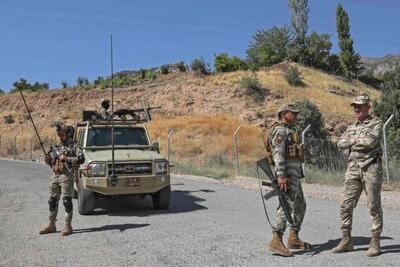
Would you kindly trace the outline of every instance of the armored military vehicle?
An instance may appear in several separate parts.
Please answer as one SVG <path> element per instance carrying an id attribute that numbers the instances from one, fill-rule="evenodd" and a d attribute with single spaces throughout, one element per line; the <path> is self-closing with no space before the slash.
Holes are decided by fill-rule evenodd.
<path id="1" fill-rule="evenodd" d="M 91 214 L 99 198 L 133 195 L 137 195 L 143 198 L 150 194 L 155 209 L 168 209 L 170 202 L 171 190 L 170 183 L 169 162 L 160 155 L 158 143 L 152 143 L 145 123 L 151 119 L 149 109 L 144 108 L 133 110 L 122 109 L 114 112 L 113 120 L 103 119 L 94 111 L 83 111 L 82 121 L 77 124 L 74 139 L 83 149 L 85 156 L 85 163 L 81 165 L 77 173 L 77 181 L 76 185 L 79 213 L 83 215 Z M 111 139 L 114 130 L 114 140 Z"/>

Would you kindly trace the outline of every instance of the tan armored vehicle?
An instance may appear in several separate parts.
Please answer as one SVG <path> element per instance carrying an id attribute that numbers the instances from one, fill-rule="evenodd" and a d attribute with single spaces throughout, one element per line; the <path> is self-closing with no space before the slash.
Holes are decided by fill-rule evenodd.
<path id="1" fill-rule="evenodd" d="M 155 209 L 165 209 L 169 208 L 171 191 L 170 184 L 169 162 L 159 154 L 158 143 L 152 144 L 147 130 L 146 123 L 151 117 L 147 109 L 128 110 L 124 109 L 115 111 L 114 120 L 103 120 L 95 111 L 84 111 L 82 121 L 77 124 L 74 139 L 83 149 L 85 156 L 85 163 L 81 165 L 77 174 L 77 181 L 76 186 L 78 201 L 78 209 L 80 214 L 85 215 L 92 213 L 96 202 L 99 198 L 131 195 L 137 195 L 143 198 L 147 195 L 151 196 Z M 112 131 L 114 131 L 114 140 L 112 140 Z M 142 112 L 143 116 L 138 115 Z"/>

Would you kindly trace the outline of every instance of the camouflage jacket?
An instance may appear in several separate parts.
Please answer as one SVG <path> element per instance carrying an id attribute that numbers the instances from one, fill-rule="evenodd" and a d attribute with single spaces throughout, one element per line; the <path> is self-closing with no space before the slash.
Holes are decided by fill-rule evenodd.
<path id="1" fill-rule="evenodd" d="M 72 140 L 68 140 L 67 142 L 56 145 L 53 147 L 61 154 L 65 154 L 67 157 L 66 163 L 69 168 L 76 167 L 85 162 L 85 158 L 84 154 L 81 148 L 76 142 Z M 49 165 L 53 167 L 56 163 L 56 159 L 52 158 L 50 161 L 46 162 Z M 64 167 L 62 172 L 65 174 L 69 173 L 68 169 Z"/>
<path id="2" fill-rule="evenodd" d="M 294 176 L 300 178 L 304 177 L 301 165 L 303 160 L 304 155 L 303 148 L 300 142 L 299 134 L 290 129 L 288 125 L 280 122 L 272 126 L 270 130 L 270 139 L 271 151 L 274 162 L 276 175 L 279 176 L 286 176 L 284 177 Z"/>
<path id="3" fill-rule="evenodd" d="M 98 113 L 99 118 L 105 120 L 111 120 L 112 118 L 110 113 L 105 108 L 101 108 Z"/>
<path id="4" fill-rule="evenodd" d="M 343 134 L 338 141 L 338 147 L 344 150 L 348 150 L 349 154 L 348 165 L 356 165 L 361 168 L 365 167 L 373 161 L 378 157 L 381 157 L 382 153 L 380 143 L 382 136 L 382 121 L 374 117 L 370 116 L 360 123 L 359 121 L 354 124 L 350 125 Z"/>

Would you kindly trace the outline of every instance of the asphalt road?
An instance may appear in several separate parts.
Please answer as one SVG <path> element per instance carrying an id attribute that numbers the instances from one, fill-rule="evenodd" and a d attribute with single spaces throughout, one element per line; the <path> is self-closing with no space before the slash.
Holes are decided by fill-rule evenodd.
<path id="1" fill-rule="evenodd" d="M 73 225 L 75 233 L 68 237 L 63 237 L 58 233 L 40 236 L 37 231 L 47 222 L 48 210 L 47 202 L 48 198 L 47 180 L 50 174 L 49 167 L 36 163 L 0 160 L 0 266 L 279 266 L 399 266 L 400 256 L 400 211 L 385 210 L 384 216 L 385 222 L 382 244 L 383 254 L 376 258 L 365 257 L 370 235 L 369 228 L 370 219 L 365 206 L 357 207 L 355 214 L 354 240 L 356 251 L 340 255 L 331 254 L 330 249 L 337 244 L 340 237 L 338 210 L 338 203 L 321 199 L 307 198 L 308 209 L 301 234 L 303 238 L 314 245 L 314 251 L 302 254 L 298 252 L 294 258 L 286 258 L 270 255 L 266 250 L 266 245 L 271 236 L 270 230 L 267 226 L 258 192 L 253 190 L 207 182 L 203 179 L 172 178 L 172 206 L 166 211 L 154 211 L 150 199 L 141 200 L 135 199 L 106 203 L 93 216 L 79 216 L 75 199 Z M 60 212 L 57 226 L 61 230 L 64 213 Z"/>

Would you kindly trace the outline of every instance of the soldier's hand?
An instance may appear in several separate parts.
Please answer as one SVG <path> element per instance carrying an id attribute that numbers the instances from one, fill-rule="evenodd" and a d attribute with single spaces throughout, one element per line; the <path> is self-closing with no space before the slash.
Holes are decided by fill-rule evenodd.
<path id="1" fill-rule="evenodd" d="M 45 162 L 49 164 L 49 161 L 50 163 L 52 159 L 50 154 L 46 154 L 44 158 Z"/>
<path id="2" fill-rule="evenodd" d="M 279 176 L 278 179 L 278 185 L 280 189 L 281 190 L 285 192 L 287 191 L 288 183 L 288 179 L 284 176 Z"/>
<path id="3" fill-rule="evenodd" d="M 60 157 L 60 161 L 63 162 L 65 162 L 67 160 L 67 156 L 64 154 L 63 153 Z"/>

